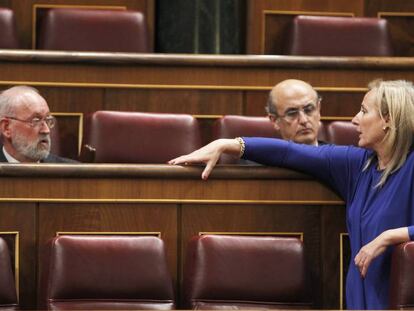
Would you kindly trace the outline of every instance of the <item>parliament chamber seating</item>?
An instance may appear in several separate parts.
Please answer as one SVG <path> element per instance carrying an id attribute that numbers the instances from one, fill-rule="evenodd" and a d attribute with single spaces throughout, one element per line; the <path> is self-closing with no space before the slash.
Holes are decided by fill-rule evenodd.
<path id="1" fill-rule="evenodd" d="M 15 283 L 12 268 L 11 257 L 6 241 L 0 237 L 0 310 L 4 311 L 9 310 L 18 310 L 18 300 L 17 296 Z"/>
<path id="2" fill-rule="evenodd" d="M 221 309 L 284 309 L 288 308 L 305 309 L 310 308 L 312 304 L 307 293 L 305 260 L 302 242 L 298 238 L 262 236 L 212 235 L 201 235 L 192 238 L 189 243 L 184 268 L 183 285 L 184 289 L 184 308 L 214 310 Z"/>
<path id="3" fill-rule="evenodd" d="M 0 8 L 0 49 L 19 49 L 19 41 L 17 35 L 15 20 L 13 10 L 6 8 Z"/>
<path id="4" fill-rule="evenodd" d="M 47 10 L 39 23 L 39 31 L 37 44 L 37 48 L 43 50 L 61 50 L 84 51 L 145 53 L 150 52 L 146 22 L 143 13 L 136 11 L 109 10 L 75 9 L 61 8 L 57 8 Z"/>
<path id="5" fill-rule="evenodd" d="M 88 127 L 85 143 L 88 147 L 83 149 L 83 153 L 81 157 L 92 162 L 103 163 L 160 163 L 164 164 L 169 160 L 178 156 L 189 153 L 201 147 L 201 136 L 198 121 L 193 116 L 182 114 L 147 113 L 131 112 L 103 111 L 97 111 L 89 118 L 87 129 Z"/>
<path id="6" fill-rule="evenodd" d="M 359 133 L 357 131 L 357 126 L 348 121 L 323 121 L 324 130 L 327 142 L 339 145 L 351 145 L 358 146 L 359 137 Z"/>
<path id="7" fill-rule="evenodd" d="M 175 309 L 175 303 L 171 276 L 167 268 L 164 244 L 160 238 L 154 236 L 76 235 L 60 235 L 51 240 L 44 263 L 45 263 L 41 288 L 43 299 L 41 307 L 50 310 L 143 310 L 166 310 Z"/>
<path id="8" fill-rule="evenodd" d="M 390 277 L 390 309 L 403 310 L 414 310 L 414 242 L 407 242 L 396 246 L 393 250 Z"/>
<path id="9" fill-rule="evenodd" d="M 389 33 L 387 20 L 378 18 L 354 17 L 310 16 L 300 15 L 293 19 L 290 31 L 286 41 L 285 54 L 290 55 L 313 56 L 393 56 L 393 50 Z"/>

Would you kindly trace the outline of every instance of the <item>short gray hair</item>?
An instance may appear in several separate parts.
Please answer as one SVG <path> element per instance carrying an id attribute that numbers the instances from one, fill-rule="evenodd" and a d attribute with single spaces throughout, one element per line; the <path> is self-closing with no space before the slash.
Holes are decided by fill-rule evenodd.
<path id="1" fill-rule="evenodd" d="M 23 102 L 24 98 L 29 94 L 36 94 L 40 96 L 38 90 L 32 87 L 26 86 L 15 86 L 0 92 L 0 117 L 10 116 L 14 116 L 16 107 Z"/>

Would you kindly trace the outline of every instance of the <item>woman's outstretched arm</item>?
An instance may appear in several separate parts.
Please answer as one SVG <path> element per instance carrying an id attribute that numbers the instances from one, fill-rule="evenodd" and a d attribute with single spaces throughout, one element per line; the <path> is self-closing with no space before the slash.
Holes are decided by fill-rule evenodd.
<path id="1" fill-rule="evenodd" d="M 239 156 L 244 148 L 244 142 L 239 138 L 234 139 L 220 139 L 216 140 L 201 148 L 189 154 L 178 157 L 169 161 L 168 163 L 173 165 L 186 164 L 205 163 L 206 166 L 202 173 L 202 179 L 206 180 L 209 176 L 212 170 L 223 153 Z"/>

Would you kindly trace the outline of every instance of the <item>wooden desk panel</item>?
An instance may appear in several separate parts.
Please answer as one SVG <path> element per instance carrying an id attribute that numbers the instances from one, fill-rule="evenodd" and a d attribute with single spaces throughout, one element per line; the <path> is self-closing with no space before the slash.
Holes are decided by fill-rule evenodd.
<path id="1" fill-rule="evenodd" d="M 166 244 L 169 267 L 174 278 L 178 297 L 181 292 L 181 282 L 187 242 L 190 237 L 201 232 L 209 232 L 300 235 L 303 239 L 310 270 L 315 307 L 335 309 L 339 307 L 339 235 L 345 231 L 345 223 L 343 202 L 335 193 L 306 175 L 283 169 L 261 167 L 223 166 L 216 169 L 208 181 L 200 180 L 201 167 L 184 167 L 164 165 L 24 165 L 2 164 L 0 168 L 0 231 L 18 231 L 20 235 L 20 300 L 23 307 L 31 309 L 36 309 L 36 286 L 41 270 L 41 256 L 44 252 L 45 243 L 58 232 L 114 233 L 137 232 L 159 232 Z"/>
<path id="2" fill-rule="evenodd" d="M 293 78 L 302 79 L 311 83 L 323 95 L 322 110 L 323 116 L 332 119 L 350 118 L 358 111 L 368 83 L 376 78 L 414 80 L 414 58 L 327 57 L 249 56 L 225 56 L 169 54 L 83 53 L 12 50 L 0 50 L 0 69 L 2 73 L 0 86 L 5 87 L 17 84 L 27 84 L 37 87 L 47 100 L 52 112 L 63 113 L 81 113 L 85 116 L 97 110 L 120 110 L 149 112 L 188 113 L 206 118 L 214 119 L 221 115 L 230 114 L 259 116 L 264 115 L 264 108 L 269 90 L 277 83 L 284 79 Z M 208 142 L 211 135 L 211 129 L 204 126 L 203 141 Z M 76 154 L 77 150 L 69 150 L 65 155 Z M 68 133 L 69 137 L 77 137 L 76 133 Z"/>

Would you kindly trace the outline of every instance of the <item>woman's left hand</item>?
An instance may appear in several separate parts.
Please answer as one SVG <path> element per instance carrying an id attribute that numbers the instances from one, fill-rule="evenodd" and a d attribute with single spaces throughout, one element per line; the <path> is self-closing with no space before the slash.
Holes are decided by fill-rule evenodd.
<path id="1" fill-rule="evenodd" d="M 375 258 L 383 253 L 386 249 L 387 245 L 385 236 L 385 232 L 384 232 L 369 243 L 362 247 L 358 253 L 355 257 L 354 261 L 359 270 L 362 277 L 365 277 L 370 264 Z"/>

